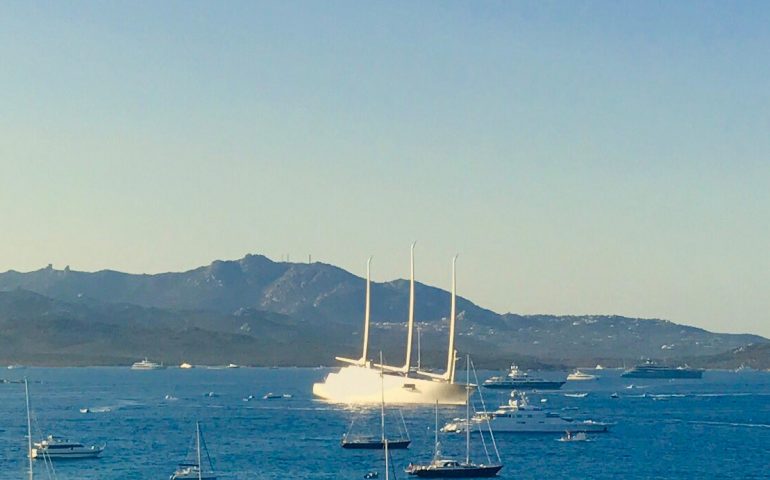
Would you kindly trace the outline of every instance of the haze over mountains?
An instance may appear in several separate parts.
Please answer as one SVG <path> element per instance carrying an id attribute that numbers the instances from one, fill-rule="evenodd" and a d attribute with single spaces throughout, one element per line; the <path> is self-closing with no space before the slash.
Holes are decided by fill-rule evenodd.
<path id="1" fill-rule="evenodd" d="M 335 355 L 359 356 L 364 304 L 365 280 L 329 264 L 275 262 L 262 255 L 249 255 L 237 261 L 218 261 L 189 271 L 140 276 L 107 270 L 93 273 L 48 268 L 26 273 L 11 271 L 0 273 L 0 362 L 52 364 L 127 364 L 145 356 L 174 365 L 183 361 L 211 364 L 235 363 L 254 365 L 333 365 Z M 513 360 L 529 365 L 588 365 L 598 362 L 616 366 L 646 357 L 662 359 L 715 359 L 723 366 L 730 366 L 729 352 L 751 344 L 765 344 L 769 340 L 756 335 L 719 334 L 662 320 L 650 320 L 613 316 L 566 316 L 499 314 L 458 298 L 458 349 L 472 353 L 480 364 L 500 367 Z M 372 351 L 383 349 L 388 358 L 403 358 L 408 308 L 408 281 L 396 280 L 372 285 Z M 415 317 L 420 326 L 423 364 L 439 366 L 445 355 L 450 294 L 441 289 L 417 283 Z M 769 350 L 751 347 L 748 352 L 760 352 L 761 359 L 750 361 L 762 368 Z"/>

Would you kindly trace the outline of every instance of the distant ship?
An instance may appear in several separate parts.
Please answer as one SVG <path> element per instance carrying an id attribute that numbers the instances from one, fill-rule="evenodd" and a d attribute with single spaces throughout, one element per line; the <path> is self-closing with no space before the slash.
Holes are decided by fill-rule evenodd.
<path id="1" fill-rule="evenodd" d="M 671 367 L 659 365 L 651 361 L 648 361 L 623 372 L 621 376 L 628 378 L 647 378 L 670 379 L 698 379 L 702 378 L 703 370 L 691 368 L 686 366 L 675 367 Z"/>
<path id="2" fill-rule="evenodd" d="M 144 360 L 136 362 L 131 366 L 131 370 L 154 370 L 166 368 L 161 364 L 150 361 L 146 357 Z"/>
<path id="3" fill-rule="evenodd" d="M 566 381 L 553 381 L 535 377 L 530 377 L 528 373 L 520 371 L 516 365 L 511 365 L 509 373 L 505 376 L 497 376 L 487 379 L 482 385 L 487 388 L 500 389 L 531 390 L 555 390 L 560 388 Z"/>
<path id="4" fill-rule="evenodd" d="M 367 359 L 370 318 L 370 258 L 367 262 L 366 300 L 362 356 L 358 359 L 335 358 L 339 361 L 349 364 L 330 374 L 321 382 L 313 384 L 313 394 L 323 400 L 335 403 L 360 404 L 380 404 L 382 395 L 380 391 L 384 388 L 386 401 L 391 404 L 429 404 L 460 405 L 464 404 L 466 395 L 465 386 L 454 382 L 456 354 L 454 347 L 456 315 L 456 292 L 455 257 L 452 263 L 452 287 L 448 353 L 446 370 L 442 375 L 411 368 L 412 344 L 414 325 L 414 246 L 412 243 L 410 261 L 410 293 L 405 364 L 399 367 L 376 364 Z M 381 370 L 386 372 L 381 380 Z"/>

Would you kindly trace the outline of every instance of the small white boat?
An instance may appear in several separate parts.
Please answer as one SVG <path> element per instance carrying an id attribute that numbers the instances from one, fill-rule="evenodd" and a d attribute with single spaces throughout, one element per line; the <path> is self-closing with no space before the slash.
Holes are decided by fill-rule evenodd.
<path id="1" fill-rule="evenodd" d="M 582 432 L 573 433 L 569 431 L 567 431 L 564 436 L 557 440 L 563 442 L 581 442 L 588 441 L 588 437 L 587 437 L 586 433 Z"/>
<path id="2" fill-rule="evenodd" d="M 50 435 L 40 442 L 35 442 L 31 452 L 32 458 L 44 457 L 48 459 L 73 459 L 96 458 L 103 452 L 105 446 L 86 446 L 81 443 L 70 441 L 61 437 Z"/>
<path id="3" fill-rule="evenodd" d="M 619 398 L 619 394 L 616 392 L 613 393 L 609 396 L 614 399 L 618 399 Z"/>
<path id="4" fill-rule="evenodd" d="M 234 364 L 235 363 L 231 363 L 227 365 L 227 368 L 240 368 L 240 365 Z"/>
<path id="5" fill-rule="evenodd" d="M 91 410 L 88 408 L 81 408 L 80 407 L 79 412 L 83 414 L 91 413 Z"/>
<path id="6" fill-rule="evenodd" d="M 568 375 L 567 378 L 568 381 L 583 381 L 594 380 L 598 379 L 598 376 L 591 374 L 586 373 L 582 371 L 578 369 Z"/>
<path id="7" fill-rule="evenodd" d="M 597 364 L 594 368 L 594 370 L 603 370 L 604 368 L 601 364 Z"/>
<path id="8" fill-rule="evenodd" d="M 164 400 L 169 401 L 177 401 L 178 399 L 179 398 L 172 395 L 168 394 L 166 396 L 165 394 Z"/>
<path id="9" fill-rule="evenodd" d="M 578 398 L 585 398 L 588 394 L 588 392 L 583 392 L 579 393 L 565 393 L 564 395 L 565 397 Z"/>
<path id="10" fill-rule="evenodd" d="M 192 364 L 185 362 L 181 364 L 180 364 L 179 368 L 182 369 L 190 369 L 194 368 Z"/>
<path id="11" fill-rule="evenodd" d="M 156 370 L 165 368 L 162 363 L 158 363 L 150 361 L 146 358 L 145 359 L 134 363 L 131 367 L 132 370 Z"/>

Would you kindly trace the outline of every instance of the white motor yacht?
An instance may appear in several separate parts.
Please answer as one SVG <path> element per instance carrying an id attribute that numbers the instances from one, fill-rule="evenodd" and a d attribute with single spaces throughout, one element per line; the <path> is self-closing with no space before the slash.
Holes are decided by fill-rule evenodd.
<path id="1" fill-rule="evenodd" d="M 561 433 L 567 431 L 575 433 L 580 432 L 607 432 L 611 424 L 589 420 L 582 421 L 562 416 L 558 413 L 545 410 L 541 406 L 531 405 L 523 392 L 513 391 L 507 405 L 502 405 L 495 411 L 491 413 L 478 413 L 471 418 L 468 424 L 465 419 L 456 419 L 444 426 L 442 430 L 446 432 L 465 432 L 466 426 L 470 424 L 472 430 L 478 430 L 478 425 L 489 420 L 489 426 L 494 433 Z"/>
<path id="2" fill-rule="evenodd" d="M 567 378 L 568 381 L 578 381 L 597 380 L 599 376 L 595 375 L 586 373 L 578 369 L 568 375 Z"/>
<path id="3" fill-rule="evenodd" d="M 144 360 L 136 362 L 131 366 L 131 370 L 154 370 L 161 369 L 165 368 L 162 363 L 158 363 L 150 361 L 146 358 Z"/>
<path id="4" fill-rule="evenodd" d="M 72 459 L 95 458 L 99 456 L 104 449 L 104 446 L 86 446 L 81 443 L 70 441 L 61 437 L 50 435 L 40 442 L 36 442 L 31 450 L 31 454 L 32 458 L 44 457 L 50 459 Z"/>

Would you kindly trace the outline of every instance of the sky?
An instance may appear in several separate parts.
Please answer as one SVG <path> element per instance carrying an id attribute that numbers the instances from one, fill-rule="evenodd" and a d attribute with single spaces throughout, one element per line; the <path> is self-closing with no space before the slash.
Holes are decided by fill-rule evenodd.
<path id="1" fill-rule="evenodd" d="M 48 265 L 91 271 L 107 268 L 136 273 L 179 271 L 250 253 L 335 264 L 363 276 L 367 257 L 373 254 L 372 273 L 376 282 L 408 277 L 409 244 L 416 240 L 417 280 L 449 289 L 451 257 L 458 252 L 458 293 L 495 312 L 621 315 L 667 319 L 716 331 L 770 333 L 770 3 L 707 1 L 372 1 L 149 1 L 10 1 L 0 2 L 0 270 L 32 271 Z"/>

